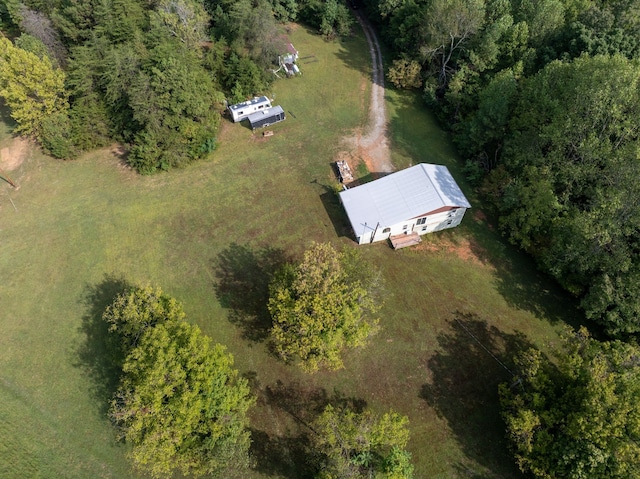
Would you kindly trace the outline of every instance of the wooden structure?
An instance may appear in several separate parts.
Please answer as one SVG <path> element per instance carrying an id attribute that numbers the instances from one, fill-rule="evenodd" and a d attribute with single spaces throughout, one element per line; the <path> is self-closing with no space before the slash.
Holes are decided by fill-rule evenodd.
<path id="1" fill-rule="evenodd" d="M 410 234 L 403 234 L 392 236 L 389 238 L 394 249 L 400 249 L 406 247 L 415 245 L 421 243 L 422 240 L 420 236 L 417 232 L 413 232 Z"/>
<path id="2" fill-rule="evenodd" d="M 338 173 L 340 182 L 344 184 L 344 183 L 348 183 L 354 180 L 351 170 L 347 162 L 343 160 L 340 160 L 335 163 Z"/>

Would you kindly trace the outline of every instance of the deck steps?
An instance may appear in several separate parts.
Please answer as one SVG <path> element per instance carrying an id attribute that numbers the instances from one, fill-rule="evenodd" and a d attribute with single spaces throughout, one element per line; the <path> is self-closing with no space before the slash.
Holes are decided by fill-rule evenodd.
<path id="1" fill-rule="evenodd" d="M 392 236 L 389 238 L 394 249 L 398 249 L 419 244 L 423 241 L 422 240 L 419 234 L 415 232 L 408 234 L 403 234 Z"/>

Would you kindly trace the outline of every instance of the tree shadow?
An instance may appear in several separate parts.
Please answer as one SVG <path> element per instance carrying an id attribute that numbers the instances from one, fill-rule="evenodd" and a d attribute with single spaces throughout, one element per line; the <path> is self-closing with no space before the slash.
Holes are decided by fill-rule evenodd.
<path id="1" fill-rule="evenodd" d="M 518 352 L 533 346 L 522 333 L 506 333 L 493 326 L 489 326 L 486 321 L 471 313 L 457 312 L 453 313 L 449 331 L 438 336 L 439 349 L 428 362 L 430 381 L 423 385 L 419 394 L 436 412 L 438 416 L 446 420 L 457 441 L 466 455 L 478 464 L 500 477 L 522 477 L 508 451 L 504 424 L 501 418 L 497 386 L 502 382 L 513 383 L 513 359 Z M 486 474 L 474 471 L 475 476 L 470 476 L 467 470 L 464 477 L 486 477 Z"/>
<path id="2" fill-rule="evenodd" d="M 315 476 L 317 469 L 314 465 L 315 461 L 310 458 L 313 454 L 308 432 L 303 432 L 295 436 L 287 437 L 272 435 L 258 429 L 250 428 L 252 441 L 250 451 L 256 470 L 265 475 L 294 479 L 303 479 Z"/>
<path id="3" fill-rule="evenodd" d="M 303 385 L 298 382 L 293 382 L 287 385 L 278 379 L 274 384 L 263 387 L 253 380 L 252 388 L 257 396 L 259 406 L 267 406 L 291 418 L 297 426 L 294 430 L 282 435 L 270 434 L 258 429 L 251 429 L 252 439 L 251 454 L 254 459 L 256 470 L 264 474 L 293 479 L 302 479 L 317 475 L 320 456 L 312 447 L 312 437 L 315 433 L 313 423 L 329 404 L 338 409 L 348 408 L 360 414 L 368 406 L 365 400 L 347 396 L 335 389 L 330 395 L 324 388 Z"/>
<path id="4" fill-rule="evenodd" d="M 219 254 L 214 264 L 216 279 L 214 286 L 217 298 L 222 306 L 230 310 L 229 321 L 242 329 L 243 338 L 256 342 L 263 342 L 267 337 L 272 324 L 267 306 L 269 297 L 269 285 L 276 271 L 287 262 L 288 258 L 282 249 L 270 247 L 266 247 L 259 249 L 253 249 L 246 245 L 241 245 L 234 243 Z"/>
<path id="5" fill-rule="evenodd" d="M 579 326 L 582 317 L 576 299 L 568 293 L 550 276 L 542 272 L 537 266 L 534 259 L 511 244 L 495 230 L 496 221 L 488 219 L 488 214 L 480 212 L 482 219 L 478 218 L 478 211 L 468 211 L 470 218 L 465 217 L 465 228 L 472 232 L 474 240 L 470 242 L 470 248 L 475 256 L 492 265 L 496 269 L 495 280 L 497 290 L 511 307 L 528 311 L 539 319 L 544 319 L 554 323 L 560 321 L 567 322 L 575 327 Z"/>
<path id="6" fill-rule="evenodd" d="M 101 318 L 107 306 L 112 303 L 115 297 L 132 286 L 123 278 L 110 275 L 105 275 L 104 279 L 96 285 L 87 285 L 82 300 L 86 307 L 86 312 L 82 319 L 80 330 L 85 339 L 76 351 L 78 362 L 74 365 L 86 371 L 93 383 L 91 392 L 100 405 L 101 412 L 106 414 L 111 400 L 118 386 L 120 378 L 124 355 L 119 342 L 115 336 L 108 331 L 108 324 Z"/>

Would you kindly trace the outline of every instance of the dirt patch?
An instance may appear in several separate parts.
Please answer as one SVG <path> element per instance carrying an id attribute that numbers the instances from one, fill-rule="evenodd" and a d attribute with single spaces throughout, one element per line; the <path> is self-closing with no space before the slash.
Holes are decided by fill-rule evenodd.
<path id="1" fill-rule="evenodd" d="M 494 266 L 488 261 L 486 250 L 477 243 L 474 239 L 464 238 L 460 238 L 455 242 L 451 240 L 431 236 L 420 244 L 413 247 L 413 249 L 440 254 L 453 254 L 457 257 L 465 261 L 494 269 Z"/>
<path id="2" fill-rule="evenodd" d="M 22 137 L 16 137 L 8 141 L 4 147 L 0 149 L 0 169 L 7 171 L 14 171 L 18 169 L 27 158 L 33 145 L 31 141 Z"/>

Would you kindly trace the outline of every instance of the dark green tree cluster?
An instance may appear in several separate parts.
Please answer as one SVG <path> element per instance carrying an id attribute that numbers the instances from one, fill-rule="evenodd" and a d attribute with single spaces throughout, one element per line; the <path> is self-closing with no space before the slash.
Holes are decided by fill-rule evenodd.
<path id="1" fill-rule="evenodd" d="M 220 344 L 213 344 L 199 329 L 184 320 L 185 315 L 179 303 L 165 294 L 160 289 L 149 287 L 134 288 L 119 295 L 104 313 L 104 320 L 108 322 L 110 331 L 117 337 L 124 355 L 120 384 L 110 408 L 110 416 L 121 436 L 131 447 L 130 455 L 136 467 L 154 477 L 166 477 L 175 471 L 185 475 L 216 477 L 228 477 L 241 474 L 249 466 L 248 451 L 250 443 L 246 414 L 253 402 L 247 383 L 233 367 L 233 358 Z"/>
<path id="2" fill-rule="evenodd" d="M 524 351 L 517 360 L 521 381 L 501 386 L 500 395 L 509 439 L 521 470 L 541 479 L 563 478 L 574 479 L 624 479 L 638 476 L 640 469 L 640 350 L 636 344 L 629 344 L 618 341 L 600 342 L 589 337 L 584 329 L 567 337 L 556 365 L 536 350 Z"/>

